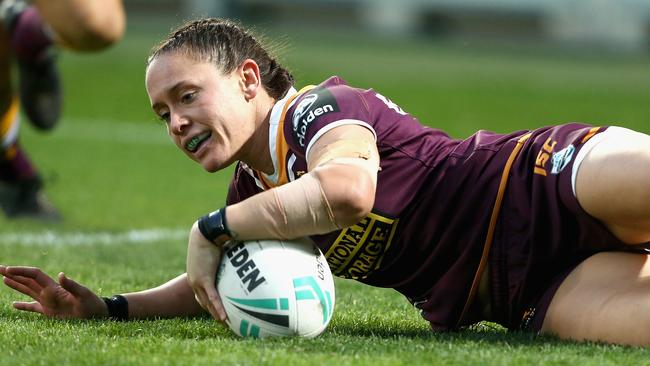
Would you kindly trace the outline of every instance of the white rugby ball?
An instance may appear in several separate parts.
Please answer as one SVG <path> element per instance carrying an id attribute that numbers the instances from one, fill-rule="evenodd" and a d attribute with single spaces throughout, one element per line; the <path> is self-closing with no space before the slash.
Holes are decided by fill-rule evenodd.
<path id="1" fill-rule="evenodd" d="M 225 247 L 217 274 L 217 288 L 228 317 L 228 325 L 238 336 L 261 338 L 290 336 L 315 337 L 324 331 L 332 317 L 335 301 L 335 291 L 333 278 L 325 257 L 315 245 L 307 241 L 261 240 L 259 241 L 235 242 Z"/>

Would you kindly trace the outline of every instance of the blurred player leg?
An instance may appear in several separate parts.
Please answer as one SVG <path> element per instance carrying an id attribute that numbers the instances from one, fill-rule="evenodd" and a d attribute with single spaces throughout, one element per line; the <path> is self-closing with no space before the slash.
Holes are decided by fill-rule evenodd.
<path id="1" fill-rule="evenodd" d="M 60 219 L 60 215 L 46 199 L 42 191 L 42 182 L 40 178 L 24 152 L 18 144 L 19 106 L 18 100 L 13 95 L 10 76 L 11 61 L 9 55 L 9 39 L 5 31 L 0 26 L 0 207 L 7 217 L 12 218 L 27 217 L 54 221 Z"/>
<path id="2" fill-rule="evenodd" d="M 20 97 L 23 109 L 28 119 L 38 128 L 44 130 L 52 129 L 56 125 L 61 113 L 62 95 L 59 77 L 56 67 L 56 56 L 54 52 L 53 39 L 36 9 L 19 0 L 3 0 L 2 5 L 2 22 L 10 37 L 12 50 L 17 62 L 19 73 L 19 83 Z"/>
<path id="3" fill-rule="evenodd" d="M 126 23 L 126 19 L 122 0 L 34 0 L 30 2 L 37 8 L 42 17 L 54 32 L 56 43 L 62 47 L 78 51 L 95 51 L 103 49 L 115 43 L 121 39 L 124 33 Z"/>
<path id="4" fill-rule="evenodd" d="M 621 240 L 630 244 L 637 244 L 650 242 L 650 136 L 627 129 L 616 127 L 610 127 L 607 131 L 603 132 L 601 138 L 585 156 L 578 170 L 575 185 L 576 195 L 580 204 L 588 213 L 601 221 Z M 600 137 L 596 135 L 593 139 Z"/>
<path id="5" fill-rule="evenodd" d="M 649 255 L 617 252 L 604 252 L 595 255 L 582 262 L 563 282 L 554 296 L 546 314 L 542 328 L 542 333 L 578 340 L 602 341 L 638 345 L 650 345 L 650 282 L 650 260 Z"/>
<path id="6" fill-rule="evenodd" d="M 0 57 L 0 116 L 2 123 L 0 138 L 0 206 L 8 217 L 27 217 L 59 220 L 59 214 L 43 195 L 41 180 L 18 143 L 18 103 L 13 97 L 10 79 L 10 56 L 14 55 L 18 65 L 20 81 L 20 97 L 24 111 L 30 121 L 38 128 L 44 130 L 53 128 L 60 117 L 62 100 L 60 82 L 55 62 L 54 43 L 78 51 L 89 51 L 102 49 L 114 43 L 122 37 L 126 25 L 122 0 L 35 0 L 28 3 L 22 0 L 0 0 Z"/>
<path id="7" fill-rule="evenodd" d="M 38 0 L 32 1 L 33 6 L 27 6 L 24 0 L 0 0 L 0 14 L 3 24 L 10 32 L 13 48 L 18 64 L 20 75 L 20 94 L 23 108 L 28 118 L 37 127 L 45 130 L 53 128 L 58 120 L 61 112 L 62 96 L 59 77 L 56 67 L 56 58 L 53 45 L 54 39 L 61 46 L 80 51 L 100 50 L 118 41 L 123 36 L 125 25 L 125 16 L 122 0 Z"/>
<path id="8" fill-rule="evenodd" d="M 0 140 L 2 144 L 0 151 L 0 207 L 8 218 L 27 218 L 51 221 L 59 221 L 61 217 L 59 213 L 43 194 L 43 182 L 17 141 L 18 115 L 18 102 L 15 98 L 0 114 Z"/>

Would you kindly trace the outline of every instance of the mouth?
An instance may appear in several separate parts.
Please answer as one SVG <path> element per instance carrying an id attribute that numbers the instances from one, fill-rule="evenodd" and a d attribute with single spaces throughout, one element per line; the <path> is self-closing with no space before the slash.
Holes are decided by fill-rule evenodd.
<path id="1" fill-rule="evenodd" d="M 186 141 L 185 148 L 186 150 L 193 153 L 197 151 L 205 141 L 207 141 L 211 136 L 211 131 L 207 131 L 205 132 L 200 134 L 193 137 L 187 142 Z"/>

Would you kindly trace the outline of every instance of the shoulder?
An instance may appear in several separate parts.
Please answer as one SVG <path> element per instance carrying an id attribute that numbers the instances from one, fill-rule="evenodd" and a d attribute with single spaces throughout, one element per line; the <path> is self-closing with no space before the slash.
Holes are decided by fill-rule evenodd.
<path id="1" fill-rule="evenodd" d="M 325 127 L 330 128 L 344 124 L 369 124 L 371 120 L 369 105 L 364 94 L 364 90 L 352 87 L 339 77 L 333 76 L 319 84 L 301 92 L 292 103 L 287 111 L 284 132 L 289 143 L 298 150 L 304 150 L 316 133 Z"/>
<path id="2" fill-rule="evenodd" d="M 344 80 L 334 75 L 322 83 L 311 88 L 305 91 L 298 96 L 293 104 L 288 110 L 294 129 L 298 129 L 308 124 L 317 118 L 326 114 L 334 114 L 344 112 L 349 113 L 359 108 L 368 110 L 367 103 L 364 103 L 362 94 L 360 90 L 349 86 Z"/>

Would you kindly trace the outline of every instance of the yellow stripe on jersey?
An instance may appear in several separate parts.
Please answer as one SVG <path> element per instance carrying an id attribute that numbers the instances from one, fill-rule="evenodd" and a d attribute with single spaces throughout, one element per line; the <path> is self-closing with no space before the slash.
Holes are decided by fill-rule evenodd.
<path id="1" fill-rule="evenodd" d="M 0 121 L 0 141 L 10 131 L 14 123 L 18 122 L 17 121 L 16 117 L 18 113 L 19 103 L 17 98 L 13 98 L 10 104 L 8 109 L 2 117 Z"/>
<path id="2" fill-rule="evenodd" d="M 511 169 L 514 161 L 527 140 L 532 136 L 532 132 L 520 137 L 517 142 L 504 166 L 490 220 L 486 237 L 484 244 L 482 256 L 471 287 L 464 307 L 456 325 L 460 325 L 470 308 L 475 298 L 483 272 L 487 264 L 490 249 L 493 241 L 494 233 L 501 206 L 507 185 Z"/>
<path id="3" fill-rule="evenodd" d="M 276 183 L 271 182 L 265 175 L 258 171 L 257 174 L 265 190 L 288 183 L 289 182 L 286 161 L 289 150 L 289 146 L 284 136 L 283 127 L 288 109 L 292 102 L 298 97 L 304 93 L 316 87 L 314 85 L 310 85 L 303 88 L 288 99 L 282 111 L 280 119 L 278 124 L 276 138 L 276 150 L 275 152 L 277 159 L 278 178 Z"/>
<path id="4" fill-rule="evenodd" d="M 596 134 L 600 129 L 600 127 L 594 127 L 589 130 L 589 131 L 581 141 L 582 145 L 583 144 L 586 142 Z"/>

